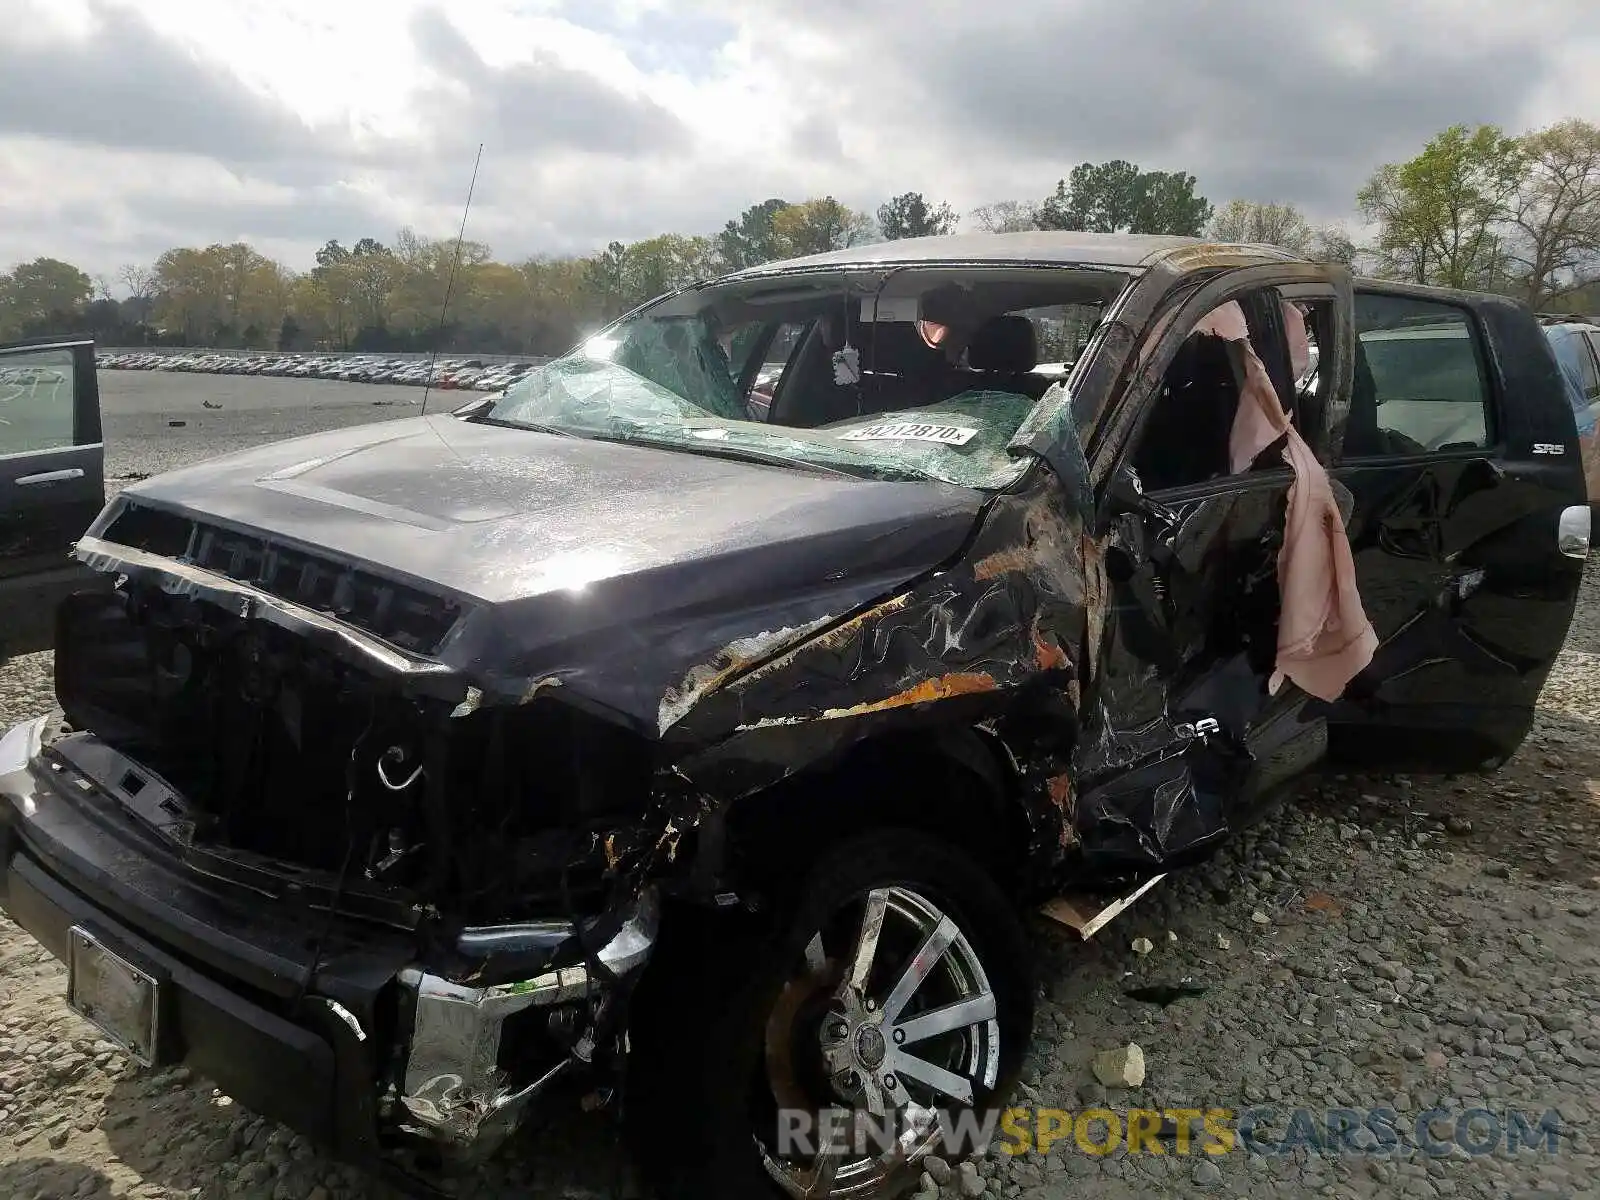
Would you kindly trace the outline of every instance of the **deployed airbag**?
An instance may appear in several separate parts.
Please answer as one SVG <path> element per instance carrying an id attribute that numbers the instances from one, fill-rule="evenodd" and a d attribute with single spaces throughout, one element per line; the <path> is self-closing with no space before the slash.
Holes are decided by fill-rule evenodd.
<path id="1" fill-rule="evenodd" d="M 1282 456 L 1296 477 L 1288 493 L 1284 541 L 1278 560 L 1278 576 L 1282 602 L 1275 668 L 1268 689 L 1275 694 L 1286 679 L 1325 702 L 1338 699 L 1351 679 L 1371 661 L 1379 640 L 1365 612 L 1357 588 L 1353 556 L 1330 478 L 1286 413 L 1263 362 L 1250 344 L 1245 314 L 1235 301 L 1212 310 L 1197 326 L 1197 330 L 1238 344 L 1245 374 L 1230 440 L 1231 467 L 1236 472 L 1246 470 L 1264 450 L 1283 439 Z M 1296 377 L 1304 371 L 1310 357 L 1301 312 L 1285 305 Z"/>

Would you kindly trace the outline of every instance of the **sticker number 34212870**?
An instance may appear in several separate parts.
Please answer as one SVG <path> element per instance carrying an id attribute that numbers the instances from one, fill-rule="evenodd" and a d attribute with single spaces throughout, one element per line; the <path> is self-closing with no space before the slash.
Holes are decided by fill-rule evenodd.
<path id="1" fill-rule="evenodd" d="M 892 422 L 863 427 L 840 435 L 840 440 L 868 441 L 873 440 L 904 440 L 934 442 L 957 446 L 965 445 L 979 432 L 976 428 L 913 422 Z"/>

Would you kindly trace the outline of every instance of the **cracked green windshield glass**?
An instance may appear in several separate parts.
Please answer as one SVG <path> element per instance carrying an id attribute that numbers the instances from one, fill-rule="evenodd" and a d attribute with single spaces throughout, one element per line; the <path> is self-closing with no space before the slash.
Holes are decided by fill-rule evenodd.
<path id="1" fill-rule="evenodd" d="M 841 285 L 839 276 L 734 280 L 669 297 L 603 331 L 567 355 L 534 370 L 495 401 L 482 420 L 887 480 L 929 479 L 988 489 L 1004 488 L 1020 474 L 1028 461 L 1007 450 L 1015 432 L 1038 404 L 1064 404 L 1069 373 L 1117 279 L 1066 271 L 968 271 L 961 275 L 922 269 L 896 275 L 897 291 Z"/>

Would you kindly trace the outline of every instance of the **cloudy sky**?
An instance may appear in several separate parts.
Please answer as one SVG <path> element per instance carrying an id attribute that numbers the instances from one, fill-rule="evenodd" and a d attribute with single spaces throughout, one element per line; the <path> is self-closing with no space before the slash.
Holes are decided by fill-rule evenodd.
<path id="1" fill-rule="evenodd" d="M 772 195 L 793 200 L 826 193 L 864 209 L 911 188 L 965 210 L 994 199 L 1043 197 L 1074 163 L 1122 156 L 1149 168 L 1192 170 L 1207 197 L 1292 201 L 1320 220 L 1353 218 L 1353 192 L 1377 164 L 1410 156 L 1437 130 L 1455 121 L 1494 122 L 1518 131 L 1571 116 L 1600 117 L 1600 26 L 1579 0 L 1356 0 L 1316 6 L 1261 0 L 1012 0 L 452 0 L 0 0 L 0 268 L 45 253 L 109 275 L 173 245 L 246 240 L 302 270 L 325 239 L 389 238 L 404 224 L 436 237 L 454 234 L 478 143 L 484 159 L 468 231 L 504 258 L 580 251 L 665 231 L 711 232 L 744 207 Z"/>

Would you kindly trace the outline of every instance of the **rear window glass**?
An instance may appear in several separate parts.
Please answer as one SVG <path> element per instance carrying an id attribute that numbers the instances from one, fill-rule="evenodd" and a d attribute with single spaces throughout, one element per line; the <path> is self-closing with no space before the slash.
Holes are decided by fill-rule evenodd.
<path id="1" fill-rule="evenodd" d="M 1452 305 L 1407 297 L 1362 293 L 1356 297 L 1356 328 L 1367 380 L 1360 381 L 1352 403 L 1351 422 L 1371 421 L 1380 439 L 1366 452 L 1393 455 L 1485 447 L 1490 444 L 1490 397 L 1473 320 L 1467 310 Z M 1373 412 L 1358 411 L 1362 404 L 1370 405 Z"/>

